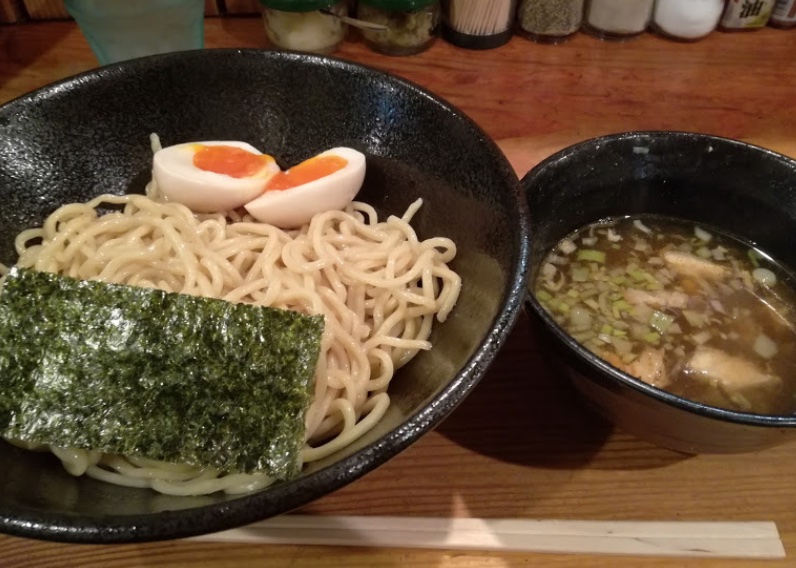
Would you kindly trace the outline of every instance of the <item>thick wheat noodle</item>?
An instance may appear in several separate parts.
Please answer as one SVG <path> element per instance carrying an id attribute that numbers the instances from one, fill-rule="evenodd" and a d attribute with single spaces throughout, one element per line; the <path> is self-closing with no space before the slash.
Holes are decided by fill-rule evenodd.
<path id="1" fill-rule="evenodd" d="M 414 202 L 401 218 L 391 217 L 381 222 L 372 206 L 354 202 L 344 211 L 332 211 L 316 215 L 308 226 L 290 233 L 231 212 L 226 215 L 196 215 L 181 205 L 160 202 L 145 196 L 102 196 L 83 204 L 63 205 L 38 228 L 21 232 L 15 241 L 20 266 L 82 278 L 166 289 L 172 291 L 322 314 L 326 321 L 321 353 L 316 370 L 312 403 L 305 416 L 307 442 L 300 457 L 304 463 L 321 459 L 359 439 L 383 417 L 389 406 L 388 387 L 395 371 L 422 349 L 428 349 L 433 319 L 444 321 L 455 304 L 461 286 L 459 277 L 447 265 L 456 255 L 455 243 L 439 236 L 421 242 L 409 224 L 422 202 Z M 146 487 L 175 496 L 216 492 L 243 493 L 267 486 L 273 481 L 263 474 L 225 474 L 215 470 L 71 448 L 49 448 L 71 473 L 131 487 Z"/>

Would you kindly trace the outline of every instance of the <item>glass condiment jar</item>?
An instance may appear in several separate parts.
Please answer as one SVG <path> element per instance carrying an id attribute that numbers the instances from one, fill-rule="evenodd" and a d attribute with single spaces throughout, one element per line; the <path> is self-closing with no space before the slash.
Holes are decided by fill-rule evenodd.
<path id="1" fill-rule="evenodd" d="M 505 44 L 511 39 L 517 10 L 517 0 L 489 0 L 484 10 L 484 0 L 443 0 L 442 37 L 451 44 L 470 49 L 492 49 Z"/>
<path id="2" fill-rule="evenodd" d="M 388 29 L 381 31 L 361 29 L 361 33 L 367 45 L 375 51 L 389 55 L 412 55 L 423 51 L 430 47 L 436 38 L 440 20 L 441 8 L 439 0 L 359 0 L 357 7 L 357 18 L 371 23 L 385 25 Z"/>
<path id="3" fill-rule="evenodd" d="M 719 24 L 719 28 L 724 31 L 744 31 L 758 30 L 766 26 L 774 8 L 775 0 L 728 0 L 725 10 Z"/>
<path id="4" fill-rule="evenodd" d="M 777 28 L 786 29 L 792 28 L 796 26 L 796 0 L 777 0 L 769 21 L 769 25 Z"/>
<path id="5" fill-rule="evenodd" d="M 558 43 L 572 37 L 580 28 L 583 21 L 585 0 L 521 0 L 518 8 L 517 19 L 517 27 L 521 34 L 541 43 Z"/>
<path id="6" fill-rule="evenodd" d="M 267 38 L 272 45 L 277 48 L 326 54 L 335 51 L 346 37 L 348 25 L 337 16 L 348 16 L 348 0 L 260 0 Z"/>
<path id="7" fill-rule="evenodd" d="M 589 0 L 584 17 L 584 26 L 587 31 L 602 38 L 609 39 L 627 39 L 638 35 L 645 31 L 650 21 L 655 0 Z"/>
<path id="8" fill-rule="evenodd" d="M 656 0 L 652 18 L 652 26 L 655 31 L 667 37 L 685 41 L 694 41 L 705 37 L 715 30 L 723 13 L 725 5 L 725 0 Z"/>

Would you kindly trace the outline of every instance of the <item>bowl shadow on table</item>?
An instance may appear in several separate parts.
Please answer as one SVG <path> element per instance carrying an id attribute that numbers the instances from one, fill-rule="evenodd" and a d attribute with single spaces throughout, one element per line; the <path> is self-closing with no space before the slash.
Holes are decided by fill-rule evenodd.
<path id="1" fill-rule="evenodd" d="M 15 33 L 15 27 L 8 25 L 4 26 L 0 25 L 0 68 L 0 87 L 21 73 L 44 54 L 56 48 L 57 44 L 70 32 L 69 26 L 57 26 L 48 29 L 48 33 L 39 35 L 36 42 L 30 42 L 22 43 L 20 34 Z"/>
<path id="2" fill-rule="evenodd" d="M 564 375 L 565 371 L 553 356 L 527 315 L 523 314 L 501 354 L 474 391 L 436 431 L 456 443 L 480 454 L 505 462 L 530 467 L 550 469 L 576 469 L 580 468 L 638 470 L 662 467 L 687 459 L 691 456 L 659 447 L 617 429 L 583 401 Z M 621 446 L 625 451 L 620 466 L 611 457 L 611 449 Z"/>

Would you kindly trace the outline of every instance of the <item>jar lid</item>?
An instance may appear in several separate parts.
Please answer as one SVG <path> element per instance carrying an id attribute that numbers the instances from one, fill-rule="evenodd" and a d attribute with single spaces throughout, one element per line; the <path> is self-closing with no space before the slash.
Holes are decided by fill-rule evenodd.
<path id="1" fill-rule="evenodd" d="M 293 12 L 302 12 L 326 9 L 334 4 L 339 0 L 258 0 L 264 7 L 282 11 Z"/>
<path id="2" fill-rule="evenodd" d="M 438 0 L 359 0 L 360 3 L 385 10 L 396 11 L 414 11 L 438 2 Z"/>

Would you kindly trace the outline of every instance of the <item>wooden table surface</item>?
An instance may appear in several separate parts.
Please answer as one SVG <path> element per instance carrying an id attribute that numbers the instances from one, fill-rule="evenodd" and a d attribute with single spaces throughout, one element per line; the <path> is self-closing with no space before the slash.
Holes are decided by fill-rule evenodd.
<path id="1" fill-rule="evenodd" d="M 750 455 L 687 456 L 657 448 L 611 427 L 585 411 L 550 369 L 523 315 L 499 358 L 472 395 L 435 431 L 378 470 L 303 509 L 314 514 L 504 517 L 544 519 L 776 521 L 789 558 L 779 561 L 718 560 L 291 546 L 247 545 L 183 541 L 103 547 L 47 543 L 0 536 L 0 567 L 95 567 L 192 566 L 208 568 L 274 565 L 334 567 L 379 566 L 468 567 L 545 566 L 665 566 L 746 567 L 796 565 L 796 445 L 791 444 Z M 674 129 L 698 131 L 744 139 L 796 157 L 796 31 L 764 30 L 752 33 L 717 33 L 695 44 L 677 43 L 649 35 L 624 43 L 603 42 L 583 34 L 558 47 L 537 45 L 518 37 L 499 49 L 482 52 L 464 51 L 440 41 L 423 55 L 393 59 L 372 53 L 357 40 L 348 41 L 337 55 L 380 68 L 417 82 L 464 110 L 501 144 L 520 175 L 545 156 L 566 145 L 594 135 L 637 129 Z M 50 82 L 97 65 L 79 30 L 68 21 L 0 26 L 0 104 Z M 208 47 L 263 47 L 265 39 L 259 18 L 208 19 L 205 38 Z"/>

